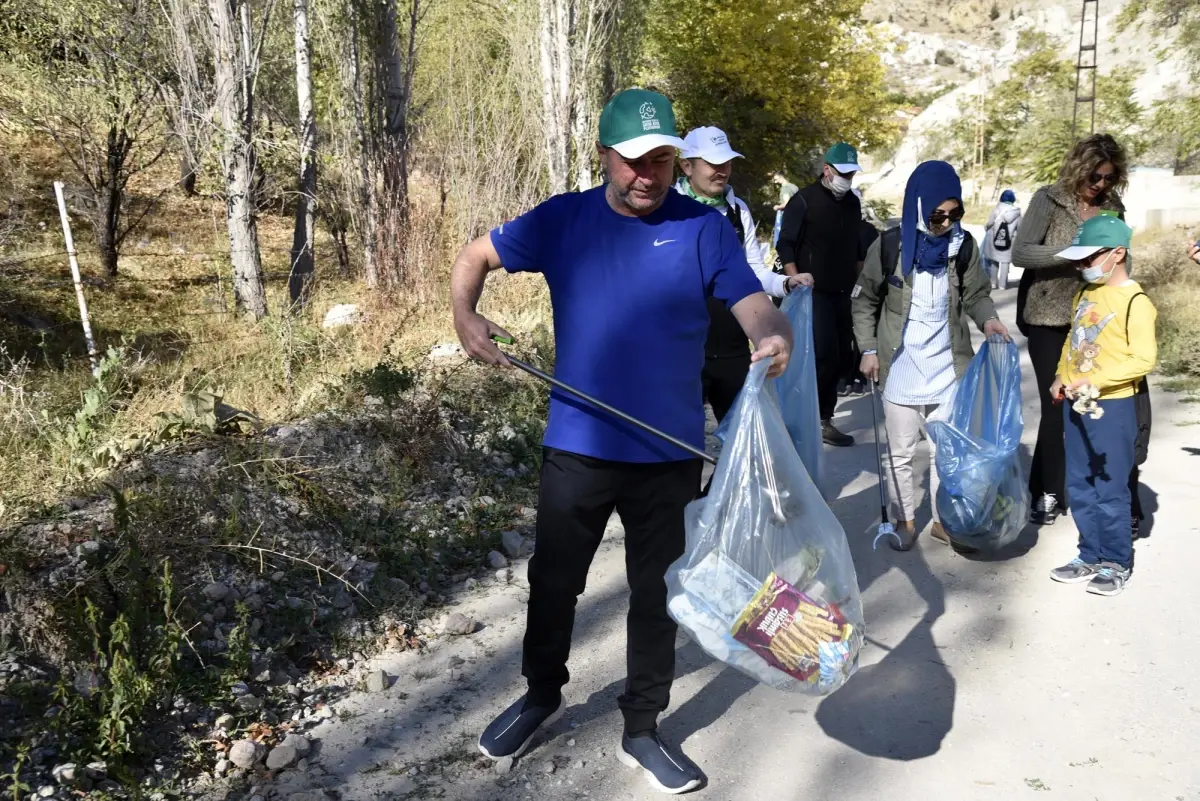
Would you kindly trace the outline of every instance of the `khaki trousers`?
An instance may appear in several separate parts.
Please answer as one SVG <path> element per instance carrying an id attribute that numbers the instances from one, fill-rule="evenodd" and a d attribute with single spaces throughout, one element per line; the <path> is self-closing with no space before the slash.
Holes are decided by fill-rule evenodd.
<path id="1" fill-rule="evenodd" d="M 894 403 L 884 398 L 885 424 L 890 455 L 884 455 L 883 466 L 890 501 L 889 512 L 893 520 L 914 522 L 917 508 L 916 491 L 918 480 L 914 474 L 914 461 L 918 445 L 925 436 L 925 425 L 927 417 L 937 408 L 937 404 L 923 405 L 906 405 Z M 929 441 L 929 461 L 930 469 L 929 494 L 933 520 L 937 519 L 935 501 L 938 484 L 933 445 Z"/>

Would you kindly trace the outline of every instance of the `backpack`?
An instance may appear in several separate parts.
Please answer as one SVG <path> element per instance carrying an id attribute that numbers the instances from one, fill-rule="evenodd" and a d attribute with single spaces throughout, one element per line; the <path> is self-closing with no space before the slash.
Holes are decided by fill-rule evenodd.
<path id="1" fill-rule="evenodd" d="M 1151 403 L 1147 378 L 1143 375 L 1135 392 L 1135 414 L 1137 430 L 1135 440 L 1135 465 L 1142 465 L 1147 460 L 1152 421 Z M 1126 332 L 1127 346 L 1129 343 L 1128 322 L 1130 318 L 1133 303 L 1137 297 L 1147 295 L 1143 292 L 1138 292 L 1131 297 L 1127 306 L 1126 325 Z"/>
<path id="2" fill-rule="evenodd" d="M 736 204 L 727 201 L 726 217 L 733 225 L 738 238 L 739 245 L 745 242 L 745 230 L 739 209 Z"/>
<path id="3" fill-rule="evenodd" d="M 1011 236 L 1009 226 L 1007 220 L 1001 220 L 999 225 L 993 238 L 993 246 L 998 250 L 1008 250 L 1011 246 Z"/>

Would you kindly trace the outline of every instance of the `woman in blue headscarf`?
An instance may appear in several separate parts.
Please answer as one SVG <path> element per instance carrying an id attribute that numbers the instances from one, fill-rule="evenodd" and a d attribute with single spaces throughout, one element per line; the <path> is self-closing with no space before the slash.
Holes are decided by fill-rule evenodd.
<path id="1" fill-rule="evenodd" d="M 990 281 L 981 266 L 979 250 L 973 238 L 960 225 L 964 210 L 960 180 L 951 165 L 937 160 L 919 164 L 907 183 L 900 227 L 887 231 L 869 248 L 862 273 L 851 295 L 855 336 L 863 353 L 861 371 L 868 379 L 882 383 L 890 459 L 883 467 L 888 478 L 892 514 L 899 536 L 890 543 L 896 550 L 911 550 L 917 538 L 913 461 L 928 415 L 946 400 L 957 377 L 961 376 L 974 353 L 969 325 L 972 321 L 987 335 L 998 334 L 1008 338 L 1007 329 L 999 319 L 990 295 Z M 954 544 L 935 516 L 930 535 L 947 544 Z M 937 478 L 931 459 L 930 498 L 936 497 Z"/>
<path id="2" fill-rule="evenodd" d="M 993 209 L 986 224 L 983 247 L 983 252 L 992 289 L 1008 289 L 1008 275 L 1012 259 L 1012 250 L 1021 219 L 1021 211 L 1016 202 L 1015 192 L 1007 188 L 1001 195 L 998 205 Z"/>

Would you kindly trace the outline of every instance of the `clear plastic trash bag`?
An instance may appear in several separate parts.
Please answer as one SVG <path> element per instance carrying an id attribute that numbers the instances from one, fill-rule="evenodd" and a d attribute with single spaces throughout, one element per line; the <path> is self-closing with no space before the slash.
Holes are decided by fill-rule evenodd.
<path id="1" fill-rule="evenodd" d="M 822 444 L 812 327 L 812 290 L 808 287 L 797 287 L 782 301 L 781 310 L 791 323 L 794 339 L 793 350 L 786 370 L 775 382 L 781 412 L 789 435 L 802 461 L 818 488 L 822 488 Z M 713 434 L 722 442 L 726 441 L 733 416 L 729 414 Z"/>
<path id="2" fill-rule="evenodd" d="M 790 441 L 780 410 L 773 382 L 765 381 L 769 360 L 754 364 L 728 419 L 732 422 L 708 495 L 688 505 L 685 518 L 687 537 L 685 554 L 667 570 L 668 610 L 690 637 L 715 658 L 774 688 L 822 696 L 836 690 L 855 672 L 865 635 L 863 610 L 855 571 L 845 533 L 813 482 Z"/>
<path id="3" fill-rule="evenodd" d="M 983 344 L 952 391 L 952 396 L 931 415 L 926 426 L 933 443 L 940 486 L 935 500 L 939 521 L 955 539 L 984 550 L 996 550 L 1016 540 L 1029 516 L 1030 499 L 1020 462 L 1019 448 L 1023 427 L 1020 360 L 1017 346 L 996 335 Z"/>

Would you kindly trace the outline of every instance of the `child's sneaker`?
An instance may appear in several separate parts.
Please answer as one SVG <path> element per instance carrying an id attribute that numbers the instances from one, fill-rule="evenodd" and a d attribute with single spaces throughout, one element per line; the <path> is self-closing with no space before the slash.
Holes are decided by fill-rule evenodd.
<path id="1" fill-rule="evenodd" d="M 1086 582 L 1091 580 L 1102 570 L 1100 565 L 1088 563 L 1077 557 L 1067 564 L 1050 571 L 1050 577 L 1057 582 L 1070 584 Z"/>
<path id="2" fill-rule="evenodd" d="M 1089 593 L 1105 596 L 1114 596 L 1121 593 L 1130 576 L 1130 570 L 1114 563 L 1106 562 L 1101 564 L 1099 570 L 1089 583 L 1087 589 Z"/>

